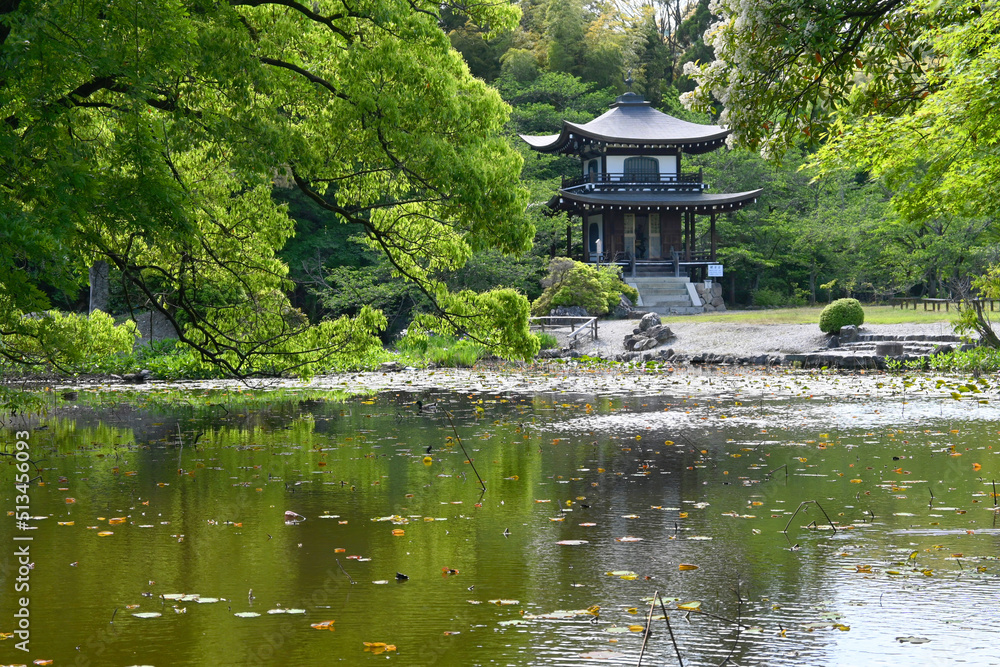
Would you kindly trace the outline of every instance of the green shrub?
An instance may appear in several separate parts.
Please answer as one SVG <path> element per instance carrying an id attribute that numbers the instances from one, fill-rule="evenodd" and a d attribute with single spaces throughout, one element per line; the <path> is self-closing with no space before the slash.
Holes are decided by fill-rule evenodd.
<path id="1" fill-rule="evenodd" d="M 546 332 L 537 333 L 540 343 L 540 349 L 552 349 L 558 347 L 558 339 L 553 335 Z"/>
<path id="2" fill-rule="evenodd" d="M 834 301 L 824 308 L 820 315 L 819 328 L 826 333 L 838 333 L 842 327 L 853 325 L 859 326 L 864 323 L 864 311 L 858 300 L 851 298 L 842 298 Z"/>
<path id="3" fill-rule="evenodd" d="M 929 357 L 929 366 L 933 371 L 948 372 L 993 373 L 1000 371 L 1000 349 L 982 346 L 963 351 L 956 350 L 946 353 L 940 353 Z"/>
<path id="4" fill-rule="evenodd" d="M 783 294 L 775 290 L 763 288 L 753 292 L 752 298 L 754 306 L 767 308 L 768 307 L 780 307 L 786 305 L 788 298 Z"/>
<path id="5" fill-rule="evenodd" d="M 22 317 L 18 324 L 18 330 L 2 337 L 0 341 L 11 357 L 15 357 L 23 366 L 50 367 L 69 373 L 86 372 L 95 361 L 107 360 L 130 352 L 139 333 L 133 321 L 116 326 L 112 317 L 98 310 L 88 316 L 80 314 L 50 311 L 35 315 Z"/>
<path id="6" fill-rule="evenodd" d="M 611 311 L 618 304 L 621 294 L 626 294 L 634 303 L 638 298 L 638 291 L 621 281 L 620 266 L 608 265 L 599 268 L 566 258 L 559 257 L 550 261 L 548 276 L 542 280 L 543 293 L 532 305 L 532 314 L 541 316 L 548 315 L 553 308 L 559 306 L 577 306 L 585 308 L 591 315 L 604 315 Z"/>
<path id="7" fill-rule="evenodd" d="M 416 362 L 428 364 L 433 363 L 439 366 L 452 367 L 471 367 L 486 354 L 486 350 L 482 345 L 467 339 L 458 340 L 453 337 L 430 335 L 409 334 L 401 339 L 398 345 L 400 353 Z"/>

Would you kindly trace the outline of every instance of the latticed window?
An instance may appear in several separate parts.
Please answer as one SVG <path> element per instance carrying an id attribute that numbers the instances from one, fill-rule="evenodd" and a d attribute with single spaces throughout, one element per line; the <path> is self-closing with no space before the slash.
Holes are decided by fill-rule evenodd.
<path id="1" fill-rule="evenodd" d="M 625 181 L 640 182 L 655 182 L 659 181 L 659 169 L 658 160 L 655 158 L 642 156 L 644 157 L 632 157 L 626 158 L 624 162 L 625 176 Z"/>

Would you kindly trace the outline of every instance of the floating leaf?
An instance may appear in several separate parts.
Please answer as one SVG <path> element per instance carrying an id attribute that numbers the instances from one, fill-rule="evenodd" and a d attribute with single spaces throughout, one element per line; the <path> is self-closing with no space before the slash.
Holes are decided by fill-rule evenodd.
<path id="1" fill-rule="evenodd" d="M 262 614 L 255 612 L 251 612 L 238 612 L 233 615 L 241 618 L 247 618 L 258 617 Z"/>
<path id="2" fill-rule="evenodd" d="M 903 637 L 898 637 L 895 639 L 901 643 L 905 643 L 920 644 L 928 643 L 932 640 L 924 637 L 912 636 L 905 636 Z"/>
<path id="3" fill-rule="evenodd" d="M 563 540 L 557 542 L 558 545 L 569 546 L 576 546 L 590 543 L 586 540 Z"/>
<path id="4" fill-rule="evenodd" d="M 678 609 L 688 611 L 696 611 L 700 609 L 701 605 L 701 601 L 693 601 L 685 603 L 676 605 Z"/>
<path id="5" fill-rule="evenodd" d="M 511 599 L 494 599 L 487 602 L 500 606 L 518 605 L 520 601 Z"/>
<path id="6" fill-rule="evenodd" d="M 580 657 L 585 659 L 604 660 L 611 660 L 626 657 L 626 654 L 613 651 L 603 650 L 598 651 L 591 651 L 580 654 Z"/>
<path id="7" fill-rule="evenodd" d="M 639 537 L 629 536 L 625 536 L 620 538 L 615 538 L 617 542 L 636 542 L 643 541 L 643 538 Z"/>
<path id="8" fill-rule="evenodd" d="M 695 570 L 699 569 L 699 565 L 684 563 L 679 563 L 679 571 L 686 571 Z"/>
<path id="9" fill-rule="evenodd" d="M 498 623 L 499 626 L 519 626 L 528 625 L 527 621 L 520 619 L 509 619 Z"/>
<path id="10" fill-rule="evenodd" d="M 328 630 L 333 631 L 334 629 L 333 625 L 335 622 L 335 620 L 329 620 L 311 624 L 311 628 L 322 630 Z"/>

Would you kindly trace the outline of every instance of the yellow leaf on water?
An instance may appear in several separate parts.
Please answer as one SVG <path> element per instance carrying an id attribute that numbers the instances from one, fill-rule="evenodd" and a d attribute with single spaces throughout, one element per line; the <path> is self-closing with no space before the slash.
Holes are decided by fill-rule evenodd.
<path id="1" fill-rule="evenodd" d="M 694 570 L 700 569 L 698 565 L 685 563 L 681 563 L 679 566 L 679 570 L 683 571 Z"/>
<path id="2" fill-rule="evenodd" d="M 97 533 L 98 536 L 103 536 L 101 537 L 113 535 L 113 531 L 102 531 Z"/>
<path id="3" fill-rule="evenodd" d="M 641 625 L 631 625 L 627 628 L 633 632 L 641 632 L 645 630 L 645 626 Z"/>
<path id="4" fill-rule="evenodd" d="M 333 624 L 335 623 L 335 620 L 328 620 L 320 622 L 312 624 L 311 623 L 311 627 L 315 629 L 328 630 L 334 630 Z"/>
<path id="5" fill-rule="evenodd" d="M 688 611 L 695 611 L 700 609 L 701 605 L 700 601 L 687 602 L 689 603 L 678 604 L 677 607 L 678 609 Z"/>

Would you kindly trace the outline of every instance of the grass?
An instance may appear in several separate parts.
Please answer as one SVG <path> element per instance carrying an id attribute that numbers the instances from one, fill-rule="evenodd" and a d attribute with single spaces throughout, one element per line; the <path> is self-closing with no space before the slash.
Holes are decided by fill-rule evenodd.
<path id="1" fill-rule="evenodd" d="M 719 313 L 708 313 L 690 316 L 697 321 L 712 322 L 728 322 L 754 324 L 814 324 L 818 325 L 822 307 L 799 307 L 764 310 L 742 311 L 730 311 Z M 903 309 L 886 306 L 864 306 L 865 324 L 887 324 L 953 322 L 957 317 L 957 310 L 943 311 Z"/>

